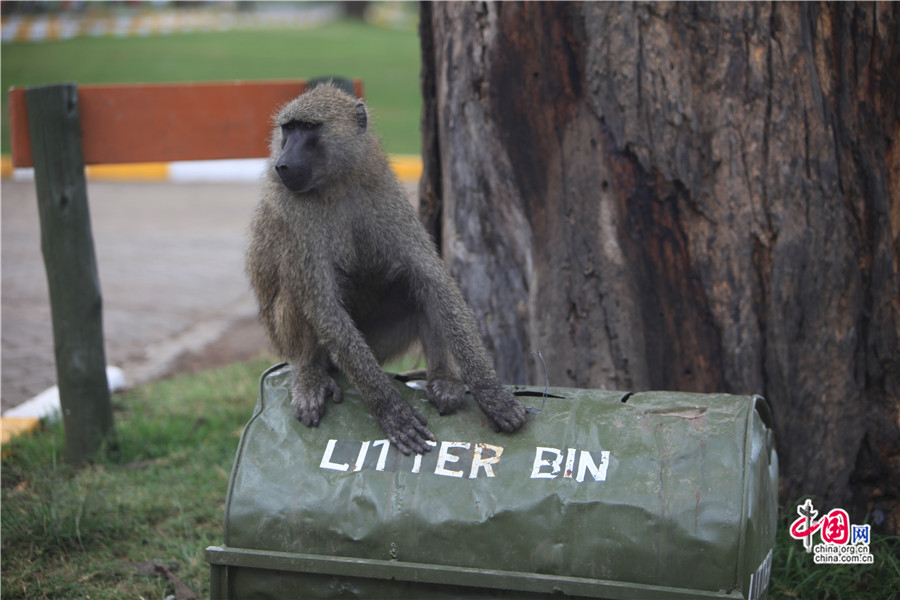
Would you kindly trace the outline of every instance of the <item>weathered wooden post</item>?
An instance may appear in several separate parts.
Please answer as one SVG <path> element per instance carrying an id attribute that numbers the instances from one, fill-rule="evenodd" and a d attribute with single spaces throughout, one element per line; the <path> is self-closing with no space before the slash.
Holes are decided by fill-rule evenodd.
<path id="1" fill-rule="evenodd" d="M 106 375 L 102 323 L 102 301 L 93 243 L 87 197 L 77 85 L 72 83 L 26 88 L 25 93 L 34 164 L 41 233 L 41 243 L 47 276 L 51 306 L 57 376 L 65 435 L 65 460 L 79 465 L 90 459 L 113 429 L 111 403 Z"/>

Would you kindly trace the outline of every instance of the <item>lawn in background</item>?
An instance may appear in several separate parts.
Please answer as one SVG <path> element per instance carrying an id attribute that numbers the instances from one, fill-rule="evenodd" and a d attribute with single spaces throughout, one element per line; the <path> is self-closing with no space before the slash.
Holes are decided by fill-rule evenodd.
<path id="1" fill-rule="evenodd" d="M 335 21 L 315 28 L 233 31 L 138 37 L 86 37 L 35 43 L 7 43 L 2 46 L 0 77 L 3 84 L 1 153 L 10 154 L 7 90 L 12 86 L 27 86 L 66 82 L 82 84 L 289 79 L 335 75 L 362 79 L 378 132 L 390 154 L 419 154 L 421 94 L 419 86 L 420 60 L 417 32 L 385 29 L 359 21 Z"/>

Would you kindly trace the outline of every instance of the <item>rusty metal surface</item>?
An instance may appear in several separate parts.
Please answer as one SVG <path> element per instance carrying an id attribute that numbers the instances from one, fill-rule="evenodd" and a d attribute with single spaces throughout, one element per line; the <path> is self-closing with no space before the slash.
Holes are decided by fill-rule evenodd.
<path id="1" fill-rule="evenodd" d="M 230 483 L 222 553 L 233 547 L 257 556 L 285 556 L 308 566 L 269 572 L 234 568 L 221 597 L 234 597 L 234 582 L 259 591 L 293 570 L 312 572 L 302 580 L 306 597 L 331 597 L 339 580 L 346 595 L 366 597 L 367 581 L 394 578 L 394 589 L 406 589 L 418 564 L 433 593 L 447 582 L 428 579 L 427 573 L 455 572 L 454 585 L 548 593 L 556 589 L 575 595 L 613 597 L 758 597 L 775 531 L 777 467 L 768 408 L 759 397 L 659 392 L 634 394 L 552 387 L 544 410 L 515 435 L 494 433 L 471 401 L 456 415 L 440 417 L 424 399 L 424 393 L 397 382 L 409 401 L 424 414 L 439 441 L 432 451 L 421 457 L 406 457 L 390 446 L 358 395 L 347 387 L 343 404 L 330 404 L 319 428 L 307 428 L 291 416 L 288 366 L 265 375 L 256 412 L 244 433 Z M 514 388 L 539 396 L 524 401 L 540 403 L 541 389 Z M 493 579 L 473 575 L 486 570 L 497 574 Z M 211 553 L 210 563 L 229 562 Z"/>

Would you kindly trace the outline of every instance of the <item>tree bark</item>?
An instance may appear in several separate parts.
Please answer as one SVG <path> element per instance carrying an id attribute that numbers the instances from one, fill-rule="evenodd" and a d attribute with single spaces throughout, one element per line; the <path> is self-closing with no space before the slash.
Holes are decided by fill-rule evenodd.
<path id="1" fill-rule="evenodd" d="M 553 385 L 637 390 L 661 388 L 703 392 L 763 393 L 774 407 L 785 503 L 813 493 L 824 508 L 849 507 L 858 523 L 868 513 L 900 533 L 900 188 L 900 6 L 895 4 L 741 3 L 464 3 L 423 3 L 420 26 L 423 52 L 423 148 L 422 215 L 476 314 L 501 378 L 509 382 L 536 381 L 540 375 L 528 352 L 542 350 Z"/>

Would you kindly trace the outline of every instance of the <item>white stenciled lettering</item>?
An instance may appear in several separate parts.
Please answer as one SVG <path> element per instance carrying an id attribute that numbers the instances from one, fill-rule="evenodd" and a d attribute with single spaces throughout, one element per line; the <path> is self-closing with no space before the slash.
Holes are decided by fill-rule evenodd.
<path id="1" fill-rule="evenodd" d="M 593 457 L 589 451 L 581 450 L 578 471 L 576 482 L 583 482 L 586 473 L 588 470 L 595 481 L 605 481 L 609 462 L 610 451 L 601 451 L 600 465 L 596 465 L 593 461 Z"/>
<path id="2" fill-rule="evenodd" d="M 350 468 L 348 463 L 337 463 L 331 462 L 331 460 L 337 440 L 331 438 L 327 443 L 325 451 L 320 464 L 320 468 L 337 470 L 340 471 L 346 471 Z"/>
<path id="3" fill-rule="evenodd" d="M 569 448 L 567 451 L 565 469 L 563 474 L 564 478 L 572 478 L 574 471 L 574 467 L 577 450 L 573 448 Z"/>
<path id="4" fill-rule="evenodd" d="M 757 569 L 755 573 L 751 574 L 749 589 L 747 596 L 748 600 L 759 600 L 769 585 L 770 581 L 771 570 L 773 555 L 773 551 L 770 549 L 766 557 Z"/>
<path id="5" fill-rule="evenodd" d="M 483 469 L 486 476 L 490 478 L 494 477 L 493 465 L 499 462 L 501 455 L 503 451 L 503 447 L 489 444 L 479 443 L 474 444 L 474 453 L 469 478 L 473 479 L 477 478 L 479 469 Z M 485 450 L 493 452 L 493 455 L 484 457 Z"/>
<path id="6" fill-rule="evenodd" d="M 445 477 L 476 479 L 480 477 L 495 478 L 504 450 L 502 446 L 483 443 L 457 441 L 427 442 L 431 447 L 440 447 L 437 453 L 402 455 L 385 439 L 370 441 L 353 441 L 328 439 L 319 466 L 320 468 L 356 474 L 367 469 L 382 473 L 386 470 L 393 472 L 408 470 L 413 474 L 420 474 L 423 468 L 429 473 Z M 589 474 L 592 481 L 605 482 L 611 459 L 611 451 L 590 451 L 573 448 L 558 448 L 537 446 L 530 474 L 530 479 L 554 479 L 584 482 Z M 370 458 L 369 454 L 373 448 L 378 448 L 377 455 Z M 520 477 L 528 474 L 520 471 Z"/>
<path id="7" fill-rule="evenodd" d="M 363 465 L 370 445 L 370 441 L 364 441 L 361 445 L 356 461 L 353 467 L 352 472 L 357 472 L 361 470 Z"/>
<path id="8" fill-rule="evenodd" d="M 565 453 L 565 469 L 562 468 L 563 460 L 563 450 L 549 447 L 536 447 L 531 477 L 533 479 L 537 478 L 556 479 L 562 471 L 564 480 L 573 478 L 580 483 L 585 481 L 585 477 L 589 472 L 594 481 L 605 481 L 610 458 L 610 451 L 601 451 L 599 464 L 595 463 L 591 452 L 584 450 L 580 451 L 574 448 L 568 448 Z"/>
<path id="9" fill-rule="evenodd" d="M 377 440 L 372 443 L 372 447 L 381 446 L 381 449 L 378 460 L 375 467 L 376 471 L 384 471 L 386 463 L 387 456 L 390 445 L 389 440 L 385 439 Z"/>
<path id="10" fill-rule="evenodd" d="M 546 478 L 551 479 L 557 477 L 561 469 L 561 464 L 563 457 L 562 453 L 559 449 L 546 447 L 535 447 L 535 457 L 531 474 L 531 478 Z M 550 461 L 543 458 L 546 453 L 556 457 Z M 546 467 L 550 467 L 550 471 L 542 470 Z"/>
<path id="11" fill-rule="evenodd" d="M 420 473 L 422 458 L 423 454 L 415 454 L 414 463 L 412 468 L 411 473 Z M 426 440 L 426 444 L 427 444 L 433 447 L 438 444 L 435 442 Z"/>
<path id="12" fill-rule="evenodd" d="M 463 471 L 459 470 L 451 470 L 446 468 L 447 463 L 454 463 L 458 462 L 460 457 L 449 453 L 452 448 L 468 449 L 472 446 L 470 442 L 451 442 L 445 441 L 441 443 L 436 467 L 434 472 L 438 475 L 454 477 L 463 477 Z"/>

